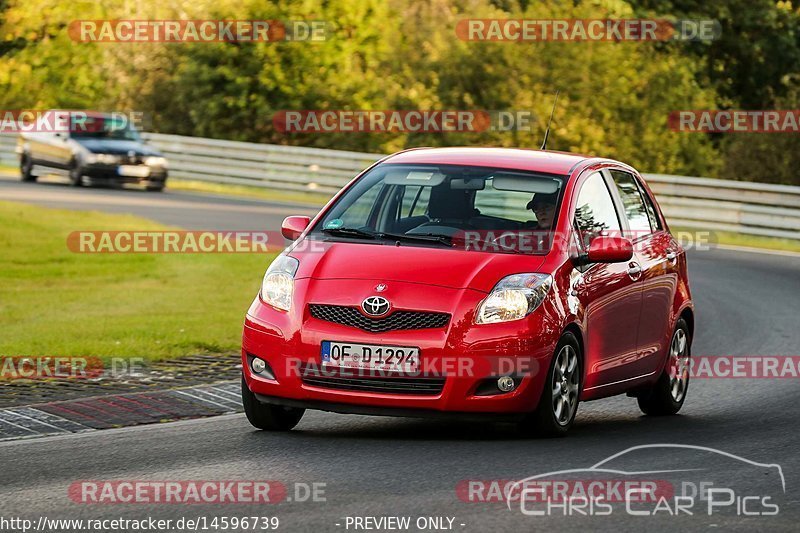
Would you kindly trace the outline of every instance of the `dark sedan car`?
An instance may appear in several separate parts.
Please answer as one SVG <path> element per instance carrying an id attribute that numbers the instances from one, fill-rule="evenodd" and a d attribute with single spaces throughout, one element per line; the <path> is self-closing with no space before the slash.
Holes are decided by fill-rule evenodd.
<path id="1" fill-rule="evenodd" d="M 77 121 L 70 121 L 71 127 L 58 131 L 41 131 L 22 133 L 18 140 L 17 151 L 20 157 L 20 173 L 23 181 L 35 181 L 38 176 L 49 174 L 66 175 L 73 186 L 93 185 L 97 183 L 118 184 L 130 183 L 143 185 L 150 191 L 163 191 L 167 177 L 167 162 L 161 153 L 145 144 L 134 126 L 109 114 L 98 113 L 88 114 L 82 113 L 84 119 L 77 128 Z"/>

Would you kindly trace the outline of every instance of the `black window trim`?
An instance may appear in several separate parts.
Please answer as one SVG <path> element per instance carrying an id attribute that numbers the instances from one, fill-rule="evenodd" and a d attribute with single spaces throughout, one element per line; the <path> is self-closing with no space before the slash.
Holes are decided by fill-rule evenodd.
<path id="1" fill-rule="evenodd" d="M 629 175 L 633 178 L 634 182 L 638 189 L 643 200 L 649 196 L 640 179 L 636 174 L 627 169 L 618 167 L 608 167 L 603 169 L 610 183 L 613 187 L 612 195 L 619 203 L 617 204 L 618 210 L 618 216 L 621 212 L 625 221 L 625 232 L 630 234 L 630 227 L 627 216 L 624 210 L 624 204 L 611 174 L 611 171 L 615 171 L 622 172 Z M 649 199 L 653 205 L 654 212 L 662 228 L 658 229 L 653 229 L 651 225 L 651 233 L 647 235 L 643 235 L 632 240 L 633 245 L 646 239 L 650 239 L 654 236 L 665 231 L 665 225 L 663 221 L 660 217 L 659 212 L 653 199 Z M 647 210 L 646 204 L 644 209 Z"/>
<path id="2" fill-rule="evenodd" d="M 612 200 L 618 222 L 623 233 L 628 232 L 628 226 L 627 217 L 621 216 L 620 213 L 625 212 L 621 210 L 622 202 L 616 191 L 616 187 L 610 174 L 605 168 L 590 170 L 586 177 L 580 177 L 580 186 L 574 195 L 575 201 L 575 210 L 577 210 L 579 197 L 587 181 L 596 174 L 599 174 Z M 575 219 L 575 214 L 573 211 L 572 215 L 571 226 L 573 231 L 578 237 L 576 240 L 581 252 L 588 253 L 581 238 L 579 237 L 580 231 Z M 602 263 L 588 263 L 577 269 L 583 274 Z"/>

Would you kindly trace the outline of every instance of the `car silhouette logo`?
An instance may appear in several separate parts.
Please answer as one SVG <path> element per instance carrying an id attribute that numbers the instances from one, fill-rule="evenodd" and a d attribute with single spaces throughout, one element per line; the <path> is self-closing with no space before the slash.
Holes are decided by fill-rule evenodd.
<path id="1" fill-rule="evenodd" d="M 389 312 L 391 305 L 389 301 L 385 298 L 380 296 L 371 296 L 362 301 L 361 307 L 366 314 L 372 316 L 379 316 L 384 315 Z"/>

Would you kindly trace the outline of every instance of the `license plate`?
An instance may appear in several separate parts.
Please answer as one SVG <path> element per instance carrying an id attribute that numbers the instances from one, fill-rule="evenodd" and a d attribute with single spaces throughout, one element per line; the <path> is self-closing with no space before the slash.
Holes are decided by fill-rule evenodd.
<path id="1" fill-rule="evenodd" d="M 120 165 L 118 168 L 118 174 L 122 176 L 143 178 L 150 176 L 150 167 L 143 165 Z"/>
<path id="2" fill-rule="evenodd" d="M 358 369 L 405 372 L 416 372 L 419 368 L 419 360 L 420 350 L 416 347 L 408 347 L 377 345 L 371 345 L 322 341 L 321 357 L 322 365 L 328 367 L 351 368 Z"/>

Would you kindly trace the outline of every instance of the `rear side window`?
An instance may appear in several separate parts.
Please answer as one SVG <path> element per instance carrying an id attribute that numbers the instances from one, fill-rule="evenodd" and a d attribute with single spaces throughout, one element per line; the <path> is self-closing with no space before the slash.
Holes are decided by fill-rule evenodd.
<path id="1" fill-rule="evenodd" d="M 638 185 L 646 206 L 649 219 L 650 219 L 650 224 L 654 232 L 662 230 L 663 228 L 656 211 L 653 201 L 643 187 L 641 183 L 637 181 L 637 185 Z"/>
<path id="2" fill-rule="evenodd" d="M 621 227 L 617 212 L 609 190 L 604 179 L 600 173 L 594 173 L 585 181 L 578 196 L 575 218 L 575 223 L 581 235 L 584 247 L 588 247 L 591 242 L 595 237 L 605 233 L 613 232 L 620 233 Z"/>
<path id="3" fill-rule="evenodd" d="M 634 176 L 626 172 L 613 170 L 610 172 L 617 188 L 622 201 L 626 217 L 629 223 L 630 229 L 634 234 L 634 238 L 649 234 L 655 229 L 651 225 L 651 218 L 648 212 L 642 192 L 636 181 Z"/>

